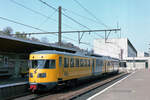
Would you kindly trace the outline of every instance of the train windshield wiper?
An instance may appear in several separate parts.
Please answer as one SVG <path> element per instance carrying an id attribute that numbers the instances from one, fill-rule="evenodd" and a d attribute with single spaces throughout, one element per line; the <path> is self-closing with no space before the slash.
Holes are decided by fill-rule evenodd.
<path id="1" fill-rule="evenodd" d="M 46 60 L 37 60 L 37 67 L 35 69 L 34 73 L 36 73 L 38 69 L 44 67 Z"/>

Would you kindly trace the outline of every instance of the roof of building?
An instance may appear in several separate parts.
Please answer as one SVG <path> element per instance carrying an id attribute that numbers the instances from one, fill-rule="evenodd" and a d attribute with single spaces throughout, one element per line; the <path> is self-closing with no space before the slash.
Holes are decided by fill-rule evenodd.
<path id="1" fill-rule="evenodd" d="M 127 37 L 127 41 L 129 45 L 133 48 L 137 55 L 137 50 L 135 48 L 129 40 Z"/>
<path id="2" fill-rule="evenodd" d="M 0 35 L 0 48 L 1 46 L 0 51 L 3 52 L 8 52 L 23 53 L 30 53 L 34 51 L 43 50 L 56 50 L 61 51 L 72 52 L 76 52 L 76 50 L 70 48 L 66 48 L 54 45 L 52 45 L 45 43 L 39 42 L 28 40 L 21 39 L 13 37 L 8 36 Z"/>

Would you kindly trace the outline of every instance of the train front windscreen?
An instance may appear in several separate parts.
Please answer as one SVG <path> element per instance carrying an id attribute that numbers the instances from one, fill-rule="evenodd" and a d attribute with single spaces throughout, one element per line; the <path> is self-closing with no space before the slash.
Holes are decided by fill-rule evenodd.
<path id="1" fill-rule="evenodd" d="M 55 68 L 56 64 L 56 61 L 54 60 L 30 60 L 30 68 L 31 68 L 35 69 L 33 68 L 44 69 L 51 68 Z"/>

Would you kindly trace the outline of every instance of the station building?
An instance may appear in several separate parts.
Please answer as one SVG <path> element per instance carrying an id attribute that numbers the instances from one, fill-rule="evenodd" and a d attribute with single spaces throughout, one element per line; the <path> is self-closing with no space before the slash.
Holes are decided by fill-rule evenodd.
<path id="1" fill-rule="evenodd" d="M 28 65 L 29 54 L 32 52 L 40 50 L 56 50 L 61 51 L 74 53 L 76 51 L 74 50 L 69 48 L 59 47 L 61 46 L 52 45 L 40 42 L 36 42 L 34 41 L 21 39 L 13 37 L 8 36 L 0 35 L 0 77 L 12 76 L 13 77 L 20 77 L 20 74 L 26 71 L 28 71 L 29 66 Z"/>
<path id="2" fill-rule="evenodd" d="M 129 40 L 128 38 L 114 38 L 110 39 L 106 39 L 108 40 L 102 39 L 95 39 L 94 42 L 94 47 L 93 49 L 95 54 L 98 54 L 106 56 L 114 57 L 119 59 L 125 63 L 124 66 L 129 69 L 139 69 L 148 68 L 149 65 L 150 67 L 150 59 L 148 53 L 142 52 L 137 52 L 137 51 L 130 41 Z"/>

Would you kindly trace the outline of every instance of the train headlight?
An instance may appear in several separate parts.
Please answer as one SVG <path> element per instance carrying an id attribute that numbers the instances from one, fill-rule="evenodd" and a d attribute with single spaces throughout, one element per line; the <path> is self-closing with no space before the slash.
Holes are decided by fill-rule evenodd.
<path id="1" fill-rule="evenodd" d="M 33 77 L 33 73 L 30 73 L 29 75 L 32 79 Z"/>
<path id="2" fill-rule="evenodd" d="M 39 73 L 37 77 L 40 78 L 45 78 L 46 77 L 46 73 Z"/>

